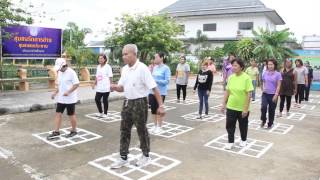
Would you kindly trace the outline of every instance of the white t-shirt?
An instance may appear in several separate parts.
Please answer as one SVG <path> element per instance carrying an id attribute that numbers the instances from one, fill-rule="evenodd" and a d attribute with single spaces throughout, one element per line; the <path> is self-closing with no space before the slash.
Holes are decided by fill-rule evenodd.
<path id="1" fill-rule="evenodd" d="M 68 67 L 65 72 L 58 71 L 58 85 L 59 91 L 56 97 L 56 99 L 58 103 L 67 104 L 71 104 L 76 103 L 78 99 L 77 96 L 77 89 L 67 96 L 63 96 L 63 94 L 71 89 L 73 85 L 79 84 L 79 80 L 75 71 L 72 69 Z"/>
<path id="2" fill-rule="evenodd" d="M 110 65 L 109 64 L 105 64 L 102 68 L 101 65 L 99 65 L 97 66 L 96 77 L 97 83 L 96 88 L 96 92 L 100 92 L 102 93 L 106 92 L 110 92 L 110 77 L 113 77 L 112 69 Z"/>
<path id="3" fill-rule="evenodd" d="M 153 89 L 154 88 L 158 86 L 152 76 L 150 71 L 146 65 L 137 60 L 135 64 L 131 67 L 127 65 L 123 67 L 120 79 L 118 83 L 118 85 L 119 85 L 123 86 L 124 90 L 124 94 L 127 99 L 136 99 L 145 97 L 149 94 L 149 90 Z"/>

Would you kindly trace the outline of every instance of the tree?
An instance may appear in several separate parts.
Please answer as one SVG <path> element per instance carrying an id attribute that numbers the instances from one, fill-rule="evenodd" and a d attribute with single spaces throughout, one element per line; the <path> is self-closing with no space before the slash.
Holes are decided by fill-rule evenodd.
<path id="1" fill-rule="evenodd" d="M 117 18 L 118 22 L 115 26 L 114 32 L 112 32 L 111 37 L 106 39 L 106 47 L 109 47 L 113 49 L 120 48 L 126 44 L 133 43 L 138 46 L 140 59 L 141 61 L 145 61 L 147 57 L 154 53 L 158 51 L 162 51 L 167 53 L 172 52 L 179 51 L 183 44 L 183 43 L 175 37 L 182 33 L 182 28 L 172 19 L 165 15 L 148 15 L 144 16 L 141 14 L 131 16 L 129 15 L 124 15 L 120 18 Z"/>
<path id="2" fill-rule="evenodd" d="M 237 53 L 240 58 L 246 62 L 250 62 L 248 61 L 254 57 L 253 49 L 254 50 L 255 48 L 255 43 L 253 39 L 251 38 L 244 38 L 237 42 Z"/>
<path id="3" fill-rule="evenodd" d="M 67 27 L 63 32 L 63 41 L 62 43 L 64 48 L 67 53 L 71 58 L 71 59 L 75 61 L 79 69 L 89 64 L 91 64 L 90 61 L 95 61 L 97 58 L 93 51 L 84 47 L 85 46 L 84 39 L 86 35 L 87 34 L 91 32 L 91 29 L 87 28 L 81 28 L 73 22 L 68 22 Z"/>
<path id="4" fill-rule="evenodd" d="M 230 53 L 237 53 L 237 41 L 229 41 L 231 42 L 226 42 L 223 47 L 224 55 L 226 55 Z"/>
<path id="5" fill-rule="evenodd" d="M 289 48 L 285 46 L 285 43 L 289 40 L 292 33 L 289 32 L 289 29 L 285 29 L 280 31 L 271 31 L 267 30 L 259 29 L 259 31 L 253 31 L 254 37 L 255 35 L 255 40 L 257 45 L 253 52 L 257 58 L 260 62 L 266 59 L 270 58 L 274 58 L 279 61 L 287 57 L 291 57 L 295 55 L 295 53 Z"/>
<path id="6" fill-rule="evenodd" d="M 33 20 L 30 14 L 31 13 L 29 13 L 21 8 L 19 8 L 15 7 L 11 0 L 0 0 L 0 27 L 5 27 L 9 25 L 17 25 L 22 23 L 31 24 L 32 24 Z"/>
<path id="7" fill-rule="evenodd" d="M 62 43 L 64 47 L 72 47 L 76 49 L 77 49 L 84 46 L 84 39 L 87 33 L 93 32 L 88 28 L 84 28 L 80 29 L 74 22 L 70 22 L 67 24 L 67 28 L 63 31 L 63 41 Z"/>
<path id="8" fill-rule="evenodd" d="M 208 38 L 206 34 L 203 34 L 201 30 L 198 30 L 195 38 L 189 38 L 189 41 L 193 44 L 194 44 L 198 46 L 195 50 L 195 54 L 198 58 L 203 59 L 202 55 L 203 51 L 207 51 L 209 47 Z M 207 48 L 207 50 L 202 50 L 206 48 Z"/>

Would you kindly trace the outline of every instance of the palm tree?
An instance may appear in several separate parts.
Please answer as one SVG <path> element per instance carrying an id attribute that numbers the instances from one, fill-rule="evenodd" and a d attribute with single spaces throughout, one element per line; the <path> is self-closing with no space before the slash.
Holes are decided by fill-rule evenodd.
<path id="1" fill-rule="evenodd" d="M 196 44 L 198 46 L 195 50 L 195 54 L 199 57 L 200 57 L 200 53 L 201 49 L 209 46 L 208 39 L 207 35 L 202 33 L 202 31 L 200 30 L 198 30 L 195 38 L 189 38 L 189 40 L 192 44 Z"/>
<path id="2" fill-rule="evenodd" d="M 264 59 L 273 58 L 278 59 L 276 60 L 281 60 L 287 57 L 291 57 L 295 55 L 295 53 L 289 48 L 285 46 L 285 43 L 289 40 L 292 33 L 289 32 L 289 29 L 285 29 L 280 31 L 271 31 L 267 30 L 259 29 L 259 32 L 253 31 L 254 37 L 255 35 L 256 46 L 253 52 L 259 61 L 263 61 Z"/>

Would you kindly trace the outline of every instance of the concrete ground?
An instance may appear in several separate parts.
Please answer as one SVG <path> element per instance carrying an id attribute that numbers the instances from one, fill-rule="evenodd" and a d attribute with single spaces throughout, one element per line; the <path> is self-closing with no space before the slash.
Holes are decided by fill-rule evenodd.
<path id="1" fill-rule="evenodd" d="M 225 126 L 225 119 L 217 122 L 211 122 L 186 120 L 180 116 L 198 111 L 198 103 L 189 105 L 168 103 L 169 99 L 175 99 L 175 92 L 170 90 L 166 105 L 176 107 L 176 109 L 168 110 L 165 118 L 166 122 L 187 126 L 195 129 L 171 138 L 150 135 L 152 152 L 178 160 L 180 164 L 150 179 L 175 179 L 180 180 L 205 179 L 251 179 L 272 180 L 279 179 L 318 180 L 320 176 L 320 92 L 312 92 L 313 100 L 303 109 L 292 109 L 293 113 L 303 113 L 307 115 L 299 121 L 282 118 L 276 118 L 276 122 L 295 126 L 286 134 L 280 134 L 270 133 L 265 130 L 257 130 L 249 129 L 248 138 L 271 142 L 273 146 L 258 158 L 228 152 L 203 146 L 208 142 L 226 133 Z M 83 180 L 94 179 L 120 179 L 118 177 L 88 164 L 88 162 L 119 151 L 119 121 L 110 123 L 94 120 L 84 115 L 97 112 L 95 104 L 85 104 L 76 106 L 78 121 L 78 127 L 102 136 L 102 138 L 64 148 L 56 148 L 33 136 L 32 134 L 50 131 L 53 127 L 54 109 L 49 110 L 0 116 L 0 179 L 20 180 L 31 179 Z M 253 103 L 249 120 L 259 119 L 260 113 L 260 102 Z M 110 103 L 109 110 L 120 112 L 122 101 L 118 100 Z M 131 147 L 140 147 L 137 133 L 133 129 L 132 134 Z M 219 105 L 222 101 L 222 96 L 209 99 L 209 107 Z M 222 95 L 222 89 L 216 86 L 212 95 Z M 198 99 L 195 95 L 189 90 L 187 99 Z M 69 127 L 69 121 L 64 115 L 63 127 Z M 210 109 L 211 113 L 221 114 L 217 109 Z M 153 122 L 150 115 L 149 123 Z M 235 135 L 239 134 L 238 128 Z"/>

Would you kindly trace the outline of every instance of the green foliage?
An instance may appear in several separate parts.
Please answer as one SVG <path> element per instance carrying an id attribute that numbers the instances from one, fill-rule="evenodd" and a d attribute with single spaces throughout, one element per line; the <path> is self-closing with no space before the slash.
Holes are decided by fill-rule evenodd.
<path id="1" fill-rule="evenodd" d="M 21 8 L 15 7 L 15 6 L 11 0 L 0 0 L 0 27 L 5 27 L 9 25 L 17 25 L 22 23 L 31 24 L 33 20 L 28 12 Z"/>
<path id="2" fill-rule="evenodd" d="M 79 26 L 72 22 L 67 23 L 67 30 L 66 28 L 63 32 L 63 45 L 65 50 L 72 60 L 72 62 L 77 64 L 79 68 L 89 65 L 94 64 L 96 64 L 98 56 L 97 54 L 96 54 L 91 50 L 84 47 L 85 46 L 84 41 L 85 35 L 91 32 L 91 30 L 87 28 L 84 28 L 80 29 Z"/>
<path id="3" fill-rule="evenodd" d="M 76 49 L 70 46 L 67 46 L 65 50 L 67 53 L 71 58 L 72 62 L 75 62 L 79 68 L 84 67 L 88 65 L 90 65 L 97 64 L 98 54 L 96 54 L 90 49 L 84 48 L 80 48 Z"/>
<path id="4" fill-rule="evenodd" d="M 67 28 L 63 31 L 63 41 L 62 43 L 64 47 L 72 47 L 76 49 L 84 46 L 85 45 L 84 42 L 85 35 L 91 32 L 91 29 L 87 28 L 84 28 L 80 29 L 74 22 L 70 22 L 67 24 Z"/>
<path id="5" fill-rule="evenodd" d="M 165 15 L 155 15 L 151 16 L 147 15 L 138 14 L 133 16 L 128 15 L 124 15 L 120 18 L 117 18 L 118 22 L 115 26 L 115 30 L 114 31 L 109 38 L 106 39 L 106 47 L 113 47 L 114 49 L 123 47 L 126 44 L 133 43 L 138 46 L 140 59 L 141 61 L 145 61 L 148 57 L 156 52 L 160 51 L 168 53 L 178 51 L 182 48 L 183 43 L 175 37 L 182 33 L 182 28 L 172 19 Z"/>
<path id="6" fill-rule="evenodd" d="M 226 42 L 224 45 L 223 50 L 225 54 L 223 55 L 226 55 L 230 53 L 237 53 L 237 41 L 233 41 L 229 42 Z"/>
<path id="7" fill-rule="evenodd" d="M 252 32 L 255 36 L 256 43 L 256 47 L 253 52 L 257 58 L 260 62 L 264 60 L 264 59 L 273 58 L 277 59 L 278 61 L 282 61 L 283 59 L 287 57 L 291 57 L 295 55 L 293 51 L 284 45 L 289 40 L 292 33 L 289 32 L 289 29 L 285 29 L 280 31 L 272 31 L 260 29 L 259 30 L 258 32 L 254 31 Z"/>
<path id="8" fill-rule="evenodd" d="M 250 59 L 254 58 L 254 55 L 253 50 L 256 48 L 254 40 L 251 38 L 244 38 L 237 42 L 237 52 L 239 57 L 247 63 L 251 60 Z"/>

